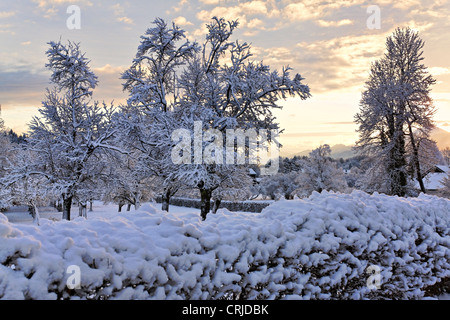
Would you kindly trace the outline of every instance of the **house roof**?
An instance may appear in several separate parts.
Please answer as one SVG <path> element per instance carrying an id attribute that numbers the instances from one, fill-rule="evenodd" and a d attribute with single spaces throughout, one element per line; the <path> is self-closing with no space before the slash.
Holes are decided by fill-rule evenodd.
<path id="1" fill-rule="evenodd" d="M 427 173 L 423 180 L 425 187 L 425 189 L 433 191 L 434 190 L 439 190 L 443 188 L 443 180 L 450 175 L 450 168 L 449 166 L 441 165 L 436 165 L 435 168 L 434 168 Z M 416 187 L 420 189 L 418 181 L 416 182 Z"/>
<path id="2" fill-rule="evenodd" d="M 446 173 L 430 173 L 423 179 L 425 187 L 428 190 L 438 190 L 443 188 L 443 180 L 449 175 Z"/>
<path id="3" fill-rule="evenodd" d="M 440 165 L 436 165 L 436 169 L 440 169 L 438 170 L 436 170 L 436 172 L 447 173 L 447 174 L 450 173 L 450 166 Z"/>

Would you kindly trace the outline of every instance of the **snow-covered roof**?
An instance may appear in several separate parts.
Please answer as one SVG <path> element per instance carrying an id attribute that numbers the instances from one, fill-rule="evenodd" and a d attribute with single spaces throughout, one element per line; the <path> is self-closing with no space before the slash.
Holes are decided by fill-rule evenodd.
<path id="1" fill-rule="evenodd" d="M 442 171 L 448 174 L 450 173 L 450 166 L 440 165 L 436 165 L 436 167 L 440 169 Z"/>
<path id="2" fill-rule="evenodd" d="M 425 187 L 428 190 L 438 190 L 443 188 L 443 180 L 449 175 L 446 173 L 430 173 L 423 179 Z M 418 181 L 415 186 L 419 187 Z"/>

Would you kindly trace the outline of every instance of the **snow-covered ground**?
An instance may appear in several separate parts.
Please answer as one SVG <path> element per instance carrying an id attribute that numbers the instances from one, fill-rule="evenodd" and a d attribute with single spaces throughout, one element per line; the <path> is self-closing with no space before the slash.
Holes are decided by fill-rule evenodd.
<path id="1" fill-rule="evenodd" d="M 348 195 L 330 193 L 314 194 L 308 199 L 275 202 L 261 213 L 232 212 L 222 209 L 202 222 L 198 209 L 171 206 L 171 213 L 160 212 L 160 205 L 150 203 L 143 205 L 139 211 L 117 213 L 117 206 L 95 203 L 93 212 L 88 212 L 88 219 L 80 218 L 75 206 L 72 214 L 74 221 L 59 221 L 61 214 L 50 208 L 42 208 L 40 226 L 36 226 L 23 207 L 0 215 L 0 299 L 110 298 L 115 299 L 212 299 L 227 298 L 256 299 L 422 299 L 428 296 L 448 298 L 449 287 L 434 295 L 428 290 L 434 285 L 450 278 L 450 200 L 422 195 L 418 198 L 406 199 L 375 194 L 371 196 L 359 191 Z M 77 278 L 80 282 L 80 288 L 70 289 L 67 284 L 77 284 Z"/>

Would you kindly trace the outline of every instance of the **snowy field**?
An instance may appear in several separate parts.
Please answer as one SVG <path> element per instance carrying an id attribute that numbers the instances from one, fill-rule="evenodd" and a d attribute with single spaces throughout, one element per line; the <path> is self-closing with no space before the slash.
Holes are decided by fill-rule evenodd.
<path id="1" fill-rule="evenodd" d="M 170 213 L 160 212 L 160 204 L 144 204 L 139 211 L 117 213 L 117 206 L 95 203 L 93 212 L 88 212 L 88 219 L 78 218 L 77 206 L 72 211 L 73 221 L 60 221 L 61 214 L 50 208 L 42 208 L 40 226 L 36 226 L 24 208 L 16 208 L 0 216 L 0 298 L 5 299 L 287 299 L 400 299 L 449 298 L 450 258 L 450 200 L 429 196 L 407 199 L 354 192 L 349 195 L 329 193 L 314 194 L 308 199 L 275 202 L 261 213 L 231 212 L 225 209 L 209 215 L 206 221 L 201 221 L 198 209 L 171 206 Z M 67 284 L 72 275 L 73 266 L 79 268 L 79 288 L 69 289 Z"/>

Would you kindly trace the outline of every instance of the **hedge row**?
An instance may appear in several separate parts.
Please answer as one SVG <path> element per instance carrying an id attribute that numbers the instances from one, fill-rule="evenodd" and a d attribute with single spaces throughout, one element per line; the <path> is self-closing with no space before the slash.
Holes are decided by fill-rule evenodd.
<path id="1" fill-rule="evenodd" d="M 236 212 L 252 212 L 257 213 L 262 212 L 262 210 L 274 202 L 272 201 L 265 201 L 267 202 L 259 201 L 245 201 L 239 202 L 225 201 L 221 201 L 220 208 L 224 208 L 231 211 Z M 200 209 L 200 200 L 198 199 L 182 198 L 172 197 L 169 202 L 171 205 L 178 206 Z M 162 201 L 161 195 L 155 199 L 157 203 L 161 203 Z M 211 201 L 211 209 L 213 206 L 213 201 Z"/>

